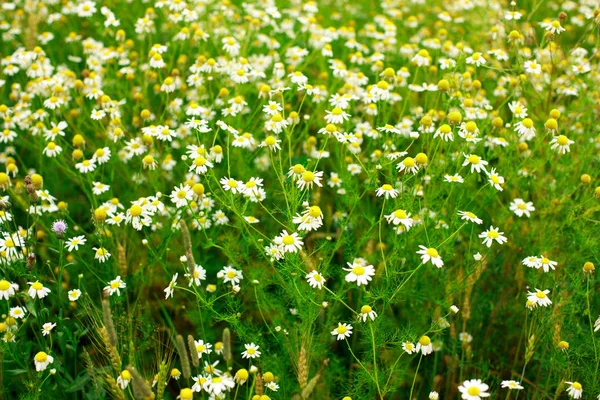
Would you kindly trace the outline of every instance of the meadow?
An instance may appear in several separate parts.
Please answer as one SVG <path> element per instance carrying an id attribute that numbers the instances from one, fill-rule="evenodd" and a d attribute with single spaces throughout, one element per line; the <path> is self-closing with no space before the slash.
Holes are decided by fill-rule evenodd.
<path id="1" fill-rule="evenodd" d="M 355 400 L 600 399 L 600 239 L 600 4 L 595 0 L 382 0 L 265 1 L 203 0 L 3 0 L 0 11 L 0 399 Z"/>

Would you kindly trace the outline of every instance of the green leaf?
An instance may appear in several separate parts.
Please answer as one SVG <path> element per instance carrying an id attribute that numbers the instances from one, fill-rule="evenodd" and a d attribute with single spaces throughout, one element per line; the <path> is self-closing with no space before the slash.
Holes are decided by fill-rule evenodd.
<path id="1" fill-rule="evenodd" d="M 85 386 L 90 380 L 90 376 L 88 374 L 84 374 L 75 380 L 70 387 L 66 389 L 66 392 L 69 393 L 78 391 L 82 390 Z"/>
<path id="2" fill-rule="evenodd" d="M 18 375 L 23 374 L 28 372 L 27 370 L 23 369 L 16 369 L 12 370 L 6 370 L 6 372 L 11 374 L 14 375 Z"/>

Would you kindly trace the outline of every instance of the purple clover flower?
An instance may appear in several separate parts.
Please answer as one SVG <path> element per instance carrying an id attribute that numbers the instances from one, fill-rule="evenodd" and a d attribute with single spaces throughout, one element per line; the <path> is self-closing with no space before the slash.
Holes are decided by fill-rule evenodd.
<path id="1" fill-rule="evenodd" d="M 57 220 L 53 222 L 52 227 L 52 231 L 56 234 L 59 239 L 63 237 L 68 228 L 68 227 L 67 223 L 63 220 Z"/>

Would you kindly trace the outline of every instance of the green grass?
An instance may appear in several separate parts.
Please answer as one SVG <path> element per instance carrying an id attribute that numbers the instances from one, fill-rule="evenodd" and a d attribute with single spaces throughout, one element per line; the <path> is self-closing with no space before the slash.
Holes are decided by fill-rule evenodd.
<path id="1" fill-rule="evenodd" d="M 424 1 L 278 3 L 206 2 L 104 2 L 87 18 L 82 3 L 5 7 L 0 13 L 0 83 L 0 183 L 4 197 L 0 205 L 0 296 L 0 337 L 0 398 L 143 399 L 189 399 L 195 381 L 215 380 L 192 395 L 196 399 L 212 399 L 220 380 L 234 383 L 222 392 L 225 399 L 434 399 L 458 399 L 479 378 L 492 398 L 542 400 L 575 397 L 594 399 L 600 395 L 600 333 L 593 330 L 600 311 L 598 275 L 600 239 L 599 19 L 594 2 L 540 1 L 519 1 L 517 7 L 493 0 L 489 4 Z M 219 181 L 238 180 L 238 189 L 254 178 L 262 179 L 263 193 L 234 194 Z M 373 266 L 374 274 L 366 286 L 345 280 L 355 266 Z M 310 208 L 323 219 L 312 231 L 302 231 L 295 218 Z M 341 107 L 350 117 L 328 126 L 336 95 L 351 97 Z M 262 108 L 276 101 L 280 120 L 289 120 L 279 133 L 269 129 L 274 119 Z M 549 289 L 550 305 L 527 306 L 528 293 Z M 419 246 L 435 249 L 443 261 L 441 269 L 421 259 Z M 530 255 L 556 262 L 555 269 L 529 268 L 522 263 Z M 193 107 L 199 107 L 208 131 L 187 127 Z M 319 187 L 300 188 L 303 172 L 323 173 Z M 508 239 L 486 247 L 480 235 L 492 227 Z M 402 233 L 386 217 L 398 209 L 409 213 Z M 429 342 L 434 346 L 431 355 L 403 350 L 403 345 Z M 51 292 L 42 300 L 27 293 L 36 280 Z M 515 129 L 527 116 L 537 133 L 523 137 Z M 352 334 L 340 341 L 332 334 L 341 322 L 352 326 Z M 199 285 L 190 282 L 189 273 L 198 264 L 207 272 Z M 515 198 L 534 206 L 529 216 L 514 212 Z M 82 234 L 87 242 L 69 252 L 64 241 Z M 210 164 L 206 171 L 189 171 L 200 153 Z M 126 285 L 110 296 L 105 288 L 119 276 Z M 551 35 L 543 24 L 558 20 L 565 31 Z M 434 133 L 447 123 L 454 140 L 446 141 Z M 51 356 L 54 361 L 36 372 L 35 357 Z M 259 347 L 260 358 L 242 357 L 251 342 Z M 230 54 L 224 45 L 230 36 L 239 44 L 239 54 Z M 483 172 L 472 172 L 467 160 L 488 162 Z M 394 198 L 376 195 L 385 184 L 398 191 Z M 135 31 L 145 17 L 154 27 L 150 34 Z M 477 129 L 470 138 L 459 130 L 471 120 Z M 458 211 L 474 213 L 483 223 L 464 221 Z M 305 275 L 316 270 L 324 280 L 310 285 Z M 189 192 L 179 207 L 174 200 L 183 184 Z M 211 344 L 212 353 L 195 356 L 203 349 L 190 340 Z M 63 236 L 52 228 L 58 219 L 69 225 Z M 78 164 L 93 159 L 94 171 L 82 173 Z M 521 383 L 523 391 L 501 387 L 508 379 Z M 56 157 L 47 156 L 50 141 L 63 149 Z M 109 8 L 121 25 L 105 27 Z M 295 251 L 284 252 L 282 243 L 302 241 Z M 104 193 L 94 194 L 94 181 L 111 186 Z M 485 65 L 470 64 L 474 51 L 486 59 Z M 101 263 L 94 248 L 104 248 L 111 256 Z M 567 140 L 569 151 L 562 154 L 551 146 Z M 387 81 L 391 97 L 377 98 L 377 89 L 385 87 Z M 164 140 L 156 126 L 169 127 L 172 139 Z M 413 158 L 417 173 L 399 172 L 397 165 L 412 166 Z M 49 130 L 62 120 L 67 124 L 62 135 Z M 147 219 L 138 227 L 125 217 L 141 215 Z M 165 290 L 177 273 L 172 297 L 165 299 Z M 521 20 L 506 20 L 507 11 L 520 11 Z M 488 175 L 493 169 L 501 178 L 495 188 Z M 296 71 L 306 77 L 309 86 L 298 86 Z M 368 305 L 378 316 L 362 322 Z M 19 306 L 26 313 L 23 319 L 9 316 Z M 276 139 L 280 150 L 258 145 Z M 41 332 L 44 323 L 56 324 L 46 336 Z M 91 113 L 103 109 L 107 115 L 95 121 Z M 247 102 L 234 116 L 229 106 Z M 417 53 L 429 60 L 424 66 L 415 62 Z M 447 182 L 455 173 L 465 180 L 461 183 Z M 77 288 L 82 294 L 75 302 L 68 296 Z M 333 173 L 342 181 L 337 187 L 330 182 Z M 255 142 L 246 148 L 235 145 L 249 139 Z M 63 104 L 54 110 L 48 103 L 57 99 Z M 526 113 L 510 110 L 518 101 Z M 443 59 L 455 61 L 442 70 Z M 162 57 L 165 67 L 152 67 Z M 297 164 L 298 177 L 288 176 Z M 160 87 L 176 84 L 170 93 Z M 6 286 L 19 284 L 13 294 Z M 489 53 L 501 50 L 506 58 Z M 282 251 L 275 257 L 267 248 Z"/>

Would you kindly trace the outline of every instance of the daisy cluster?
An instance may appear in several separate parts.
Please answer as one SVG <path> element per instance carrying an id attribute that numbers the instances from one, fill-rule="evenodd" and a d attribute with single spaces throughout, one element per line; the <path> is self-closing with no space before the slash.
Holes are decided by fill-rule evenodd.
<path id="1" fill-rule="evenodd" d="M 52 399 L 70 392 L 86 398 L 269 399 L 326 399 L 459 398 L 470 400 L 524 394 L 524 398 L 600 396 L 600 299 L 595 271 L 600 243 L 600 7 L 597 0 L 504 1 L 494 0 L 275 1 L 153 0 L 98 1 L 6 0 L 0 6 L 0 328 L 3 389 L 10 398 L 44 395 Z"/>

